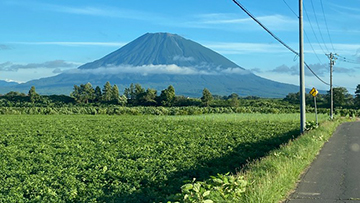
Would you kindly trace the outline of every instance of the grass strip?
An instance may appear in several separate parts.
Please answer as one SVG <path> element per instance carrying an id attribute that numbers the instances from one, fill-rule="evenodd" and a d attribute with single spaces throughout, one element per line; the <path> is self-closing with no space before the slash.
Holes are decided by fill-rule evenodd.
<path id="1" fill-rule="evenodd" d="M 260 202 L 264 203 L 269 202 L 279 202 L 286 199 L 289 194 L 294 190 L 297 182 L 307 167 L 311 164 L 318 154 L 325 142 L 331 137 L 333 133 L 340 124 L 350 120 L 346 119 L 338 119 L 332 122 L 326 121 L 318 128 L 306 133 L 298 138 L 289 142 L 278 149 L 273 151 L 267 156 L 248 165 L 244 171 L 239 173 L 238 176 L 244 176 L 248 183 L 246 189 L 241 198 L 241 202 L 256 203 Z"/>
<path id="2" fill-rule="evenodd" d="M 210 203 L 217 202 L 224 202 L 269 203 L 280 202 L 286 199 L 296 187 L 296 184 L 305 170 L 314 160 L 323 146 L 333 134 L 337 127 L 342 123 L 351 120 L 343 118 L 340 118 L 333 121 L 324 121 L 319 128 L 310 131 L 299 137 L 288 142 L 277 149 L 273 150 L 266 156 L 247 164 L 240 172 L 235 175 L 229 175 L 229 173 L 224 175 L 219 174 L 206 181 L 198 181 L 187 184 L 182 187 L 182 194 L 183 198 L 179 198 L 180 202 L 206 202 Z"/>

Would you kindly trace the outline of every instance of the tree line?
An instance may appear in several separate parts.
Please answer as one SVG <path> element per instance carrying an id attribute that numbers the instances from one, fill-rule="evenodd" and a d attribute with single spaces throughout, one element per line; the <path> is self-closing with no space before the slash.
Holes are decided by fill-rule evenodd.
<path id="1" fill-rule="evenodd" d="M 333 88 L 333 94 L 334 108 L 342 108 L 353 109 L 351 108 L 359 109 L 360 107 L 360 84 L 358 84 L 355 91 L 355 96 L 349 93 L 347 89 L 343 87 L 337 87 Z M 318 94 L 316 97 L 317 102 L 317 106 L 320 108 L 328 108 L 330 105 L 330 91 L 326 91 L 328 92 L 325 94 Z M 283 100 L 293 104 L 300 104 L 300 93 L 298 92 L 296 93 L 289 93 Z M 314 98 L 311 94 L 306 94 L 305 97 L 306 104 L 309 105 L 313 106 L 314 104 Z"/>
<path id="2" fill-rule="evenodd" d="M 300 93 L 289 93 L 284 99 L 266 99 L 253 96 L 241 97 L 235 93 L 226 96 L 212 95 L 208 89 L 203 89 L 201 98 L 191 98 L 183 96 L 179 96 L 175 94 L 175 89 L 171 84 L 159 94 L 157 90 L 151 88 L 145 89 L 139 84 L 132 84 L 124 89 L 123 94 L 121 94 L 117 85 L 111 85 L 110 82 L 106 82 L 102 89 L 98 85 L 94 88 L 90 83 L 75 85 L 72 92 L 69 96 L 63 95 L 39 95 L 36 91 L 33 85 L 27 94 L 12 91 L 4 95 L 0 95 L 0 106 L 16 106 L 20 107 L 33 106 L 52 106 L 75 105 L 106 105 L 135 106 L 162 106 L 166 107 L 179 106 L 200 106 L 223 107 L 255 106 L 274 107 L 279 105 L 284 106 L 288 105 L 297 106 L 300 102 Z M 334 96 L 334 108 L 347 109 L 360 109 L 360 83 L 356 88 L 355 97 L 349 93 L 347 89 L 343 87 L 339 87 L 333 88 Z M 330 90 L 325 94 L 317 94 L 317 103 L 319 108 L 329 108 L 330 104 Z M 306 94 L 306 104 L 312 107 L 314 104 L 313 96 Z"/>
<path id="3" fill-rule="evenodd" d="M 213 97 L 210 91 L 204 87 L 203 91 L 203 95 L 200 99 L 196 98 L 191 98 L 183 96 L 177 96 L 175 93 L 175 88 L 171 85 L 169 86 L 158 94 L 157 90 L 151 88 L 145 89 L 139 84 L 132 84 L 128 87 L 124 89 L 124 93 L 121 95 L 117 85 L 111 85 L 110 82 L 106 82 L 103 88 L 97 86 L 94 88 L 91 83 L 82 84 L 78 85 L 74 85 L 73 90 L 69 96 L 61 95 L 41 95 L 37 93 L 34 86 L 32 86 L 27 94 L 12 91 L 4 95 L 0 95 L 0 106 L 13 106 L 14 102 L 18 106 L 26 106 L 30 103 L 39 106 L 44 106 L 55 103 L 59 104 L 92 105 L 107 105 L 136 106 L 163 106 L 167 107 L 176 106 L 210 106 Z"/>

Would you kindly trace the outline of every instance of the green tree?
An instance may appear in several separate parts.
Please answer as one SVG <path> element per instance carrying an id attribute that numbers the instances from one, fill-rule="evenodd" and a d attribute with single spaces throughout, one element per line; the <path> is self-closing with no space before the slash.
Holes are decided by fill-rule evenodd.
<path id="1" fill-rule="evenodd" d="M 22 96 L 22 97 L 27 96 L 23 93 L 12 91 L 11 91 L 9 92 L 4 95 L 5 97 L 9 97 Z"/>
<path id="2" fill-rule="evenodd" d="M 300 104 L 300 92 L 296 92 L 298 93 L 290 93 L 287 95 L 286 96 L 283 100 L 288 102 L 292 104 Z"/>
<path id="3" fill-rule="evenodd" d="M 112 98 L 111 100 L 117 102 L 120 96 L 119 90 L 117 85 L 114 85 L 112 88 L 112 96 L 111 94 Z"/>
<path id="4" fill-rule="evenodd" d="M 95 91 L 92 86 L 91 83 L 86 83 L 88 84 L 81 84 L 80 86 L 74 85 L 74 91 L 69 95 L 74 98 L 76 102 L 81 103 L 88 103 L 94 100 L 95 98 Z"/>
<path id="5" fill-rule="evenodd" d="M 134 89 L 134 93 L 135 101 L 133 103 L 137 105 L 142 105 L 143 98 L 145 93 L 145 89 L 139 84 L 136 84 Z"/>
<path id="6" fill-rule="evenodd" d="M 80 86 L 81 92 L 81 101 L 83 101 L 85 103 L 89 103 L 89 102 L 94 100 L 95 98 L 95 91 L 91 84 L 92 83 L 88 83 L 84 85 L 83 84 Z"/>
<path id="7" fill-rule="evenodd" d="M 174 104 L 175 96 L 175 90 L 173 86 L 171 85 L 166 89 L 161 91 L 161 93 L 159 97 L 159 102 L 162 104 L 160 105 L 167 106 L 172 106 Z"/>
<path id="8" fill-rule="evenodd" d="M 109 81 L 107 81 L 104 86 L 102 95 L 103 101 L 108 102 L 110 102 L 112 99 L 113 98 L 112 95 L 113 91 L 112 93 L 112 87 Z"/>
<path id="9" fill-rule="evenodd" d="M 201 100 L 204 106 L 209 106 L 211 101 L 213 100 L 212 94 L 210 92 L 207 88 L 204 88 L 202 94 Z"/>
<path id="10" fill-rule="evenodd" d="M 352 102 L 352 97 L 349 93 L 347 89 L 343 87 L 335 87 L 337 88 L 333 88 L 333 97 L 334 107 L 344 107 L 346 105 L 350 105 Z M 330 91 L 328 91 L 328 95 L 327 96 L 329 104 L 330 102 Z"/>
<path id="11" fill-rule="evenodd" d="M 356 88 L 355 95 L 355 106 L 358 108 L 360 108 L 360 84 L 358 84 Z"/>
<path id="12" fill-rule="evenodd" d="M 127 100 L 128 100 L 125 95 L 120 95 L 122 96 L 119 96 L 117 100 L 117 104 L 124 106 L 127 104 Z"/>
<path id="13" fill-rule="evenodd" d="M 132 84 L 128 87 L 130 88 L 125 88 L 124 91 L 124 95 L 128 100 L 128 101 L 130 104 L 134 104 L 135 98 L 136 100 L 135 91 L 135 87 L 133 83 L 130 83 Z"/>
<path id="14" fill-rule="evenodd" d="M 73 92 L 71 92 L 70 97 L 74 98 L 76 102 L 81 103 L 81 90 L 79 86 L 75 85 L 74 84 Z"/>
<path id="15" fill-rule="evenodd" d="M 32 86 L 29 91 L 28 94 L 29 97 L 31 102 L 33 102 L 33 103 L 40 100 L 40 96 L 37 92 L 36 94 L 35 86 Z"/>
<path id="16" fill-rule="evenodd" d="M 145 93 L 142 99 L 141 103 L 148 106 L 153 106 L 157 105 L 156 99 L 157 95 L 157 91 L 154 89 L 148 88 Z"/>
<path id="17" fill-rule="evenodd" d="M 102 101 L 102 95 L 101 88 L 98 86 L 96 86 L 95 91 L 94 95 L 95 93 L 95 101 L 99 102 Z"/>

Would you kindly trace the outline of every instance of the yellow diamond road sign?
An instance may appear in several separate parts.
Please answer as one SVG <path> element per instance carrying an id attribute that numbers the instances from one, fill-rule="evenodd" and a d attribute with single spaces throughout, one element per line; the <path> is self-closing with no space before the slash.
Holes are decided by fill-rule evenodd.
<path id="1" fill-rule="evenodd" d="M 318 95 L 318 90 L 317 90 L 313 87 L 309 93 L 314 97 L 316 97 L 317 93 Z"/>

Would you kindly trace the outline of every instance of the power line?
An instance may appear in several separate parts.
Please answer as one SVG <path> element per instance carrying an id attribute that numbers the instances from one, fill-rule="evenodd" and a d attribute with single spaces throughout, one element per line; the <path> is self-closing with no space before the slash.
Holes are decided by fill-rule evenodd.
<path id="1" fill-rule="evenodd" d="M 349 59 L 345 57 L 341 56 L 337 54 L 334 54 L 338 57 L 340 57 L 338 59 L 344 62 L 355 64 L 360 64 L 360 62 L 357 61 L 353 59 Z"/>
<path id="2" fill-rule="evenodd" d="M 322 11 L 323 14 L 326 27 L 329 39 L 333 50 L 335 53 L 335 51 L 332 40 L 328 27 L 328 26 L 325 13 L 324 10 L 323 4 L 322 0 L 320 0 Z"/>
<path id="3" fill-rule="evenodd" d="M 327 51 L 328 53 L 329 51 L 329 49 L 327 47 L 321 31 L 318 21 L 314 6 L 313 1 L 314 0 L 310 0 L 314 14 L 314 15 L 316 22 L 320 35 L 321 38 Z"/>
<path id="4" fill-rule="evenodd" d="M 325 55 L 327 53 L 323 48 L 317 36 L 317 34 L 316 34 L 312 24 L 310 20 L 310 18 L 308 14 L 307 10 L 304 6 L 304 9 L 305 13 L 310 25 L 312 31 L 318 44 L 319 44 L 319 46 Z"/>
<path id="5" fill-rule="evenodd" d="M 330 84 L 321 79 L 309 66 L 305 61 L 304 63 L 308 69 L 312 72 L 314 76 L 318 78 L 318 80 L 319 80 L 323 83 L 329 86 L 330 86 Z"/>
<path id="6" fill-rule="evenodd" d="M 319 57 L 314 48 L 305 30 L 304 29 L 304 33 L 308 42 L 310 46 L 313 51 L 313 52 L 320 63 L 322 63 L 322 62 Z M 289 5 L 285 0 L 282 1 L 286 4 L 286 5 L 292 12 L 298 19 L 299 17 L 295 12 Z"/>
<path id="7" fill-rule="evenodd" d="M 238 2 L 236 1 L 238 0 L 233 0 L 233 2 L 239 6 L 244 12 L 256 22 L 267 32 L 275 39 L 288 49 L 292 52 L 297 55 L 299 55 L 298 53 L 282 41 L 274 34 L 267 28 L 258 20 L 242 5 Z"/>
<path id="8" fill-rule="evenodd" d="M 297 13 L 296 15 L 296 13 L 289 5 L 285 0 L 283 0 L 283 1 L 292 12 L 298 19 L 299 17 Z"/>
<path id="9" fill-rule="evenodd" d="M 275 39 L 284 46 L 292 52 L 298 56 L 299 56 L 299 53 L 297 52 L 285 43 L 279 38 L 274 34 L 267 28 L 258 20 L 241 4 L 236 0 L 231 0 L 240 8 L 250 17 L 256 22 L 267 32 Z M 305 66 L 322 82 L 327 85 L 331 85 L 328 83 L 327 83 L 318 76 L 310 67 L 306 62 L 304 62 Z"/>
<path id="10" fill-rule="evenodd" d="M 308 36 L 306 32 L 304 31 L 306 38 L 308 42 L 316 57 L 321 64 L 322 62 L 319 57 L 314 48 L 312 45 L 312 43 L 310 41 Z"/>

